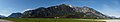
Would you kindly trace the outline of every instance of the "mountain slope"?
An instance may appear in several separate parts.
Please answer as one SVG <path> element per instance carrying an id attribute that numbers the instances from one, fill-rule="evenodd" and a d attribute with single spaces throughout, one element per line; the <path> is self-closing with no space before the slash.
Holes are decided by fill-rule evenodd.
<path id="1" fill-rule="evenodd" d="M 42 7 L 32 10 L 26 11 L 22 14 L 25 15 L 22 17 L 27 18 L 52 18 L 56 17 L 63 18 L 109 18 L 107 16 L 93 9 L 86 6 L 82 7 L 77 7 L 65 4 L 60 4 L 62 5 L 53 6 L 46 8 Z"/>
<path id="2" fill-rule="evenodd" d="M 0 14 L 0 18 L 5 18 L 5 16 L 1 15 Z"/>
<path id="3" fill-rule="evenodd" d="M 13 13 L 9 16 L 7 17 L 10 18 L 20 18 L 24 15 L 23 14 L 18 12 L 19 13 Z"/>

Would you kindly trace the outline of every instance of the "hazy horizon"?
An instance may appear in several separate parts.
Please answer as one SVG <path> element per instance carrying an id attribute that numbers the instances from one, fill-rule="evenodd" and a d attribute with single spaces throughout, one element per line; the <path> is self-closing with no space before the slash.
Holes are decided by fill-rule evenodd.
<path id="1" fill-rule="evenodd" d="M 34 9 L 40 7 L 47 7 L 56 5 L 61 4 L 69 4 L 70 5 L 82 7 L 83 6 L 87 6 L 96 10 L 106 15 L 113 16 L 120 17 L 119 12 L 120 14 L 120 9 L 119 11 L 120 7 L 120 0 L 0 0 L 0 12 L 1 10 L 0 15 L 8 16 L 12 13 L 19 12 L 25 12 L 23 11 Z"/>

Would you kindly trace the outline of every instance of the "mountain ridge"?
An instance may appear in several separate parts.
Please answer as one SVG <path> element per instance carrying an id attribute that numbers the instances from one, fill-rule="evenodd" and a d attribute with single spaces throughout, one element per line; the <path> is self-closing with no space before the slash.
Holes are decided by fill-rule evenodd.
<path id="1" fill-rule="evenodd" d="M 61 5 L 51 6 L 46 8 L 42 7 L 36 9 L 30 10 L 24 12 L 22 18 L 53 18 L 57 17 L 62 18 L 111 18 L 93 9 L 86 6 L 80 7 L 78 7 L 66 4 L 59 4 Z"/>

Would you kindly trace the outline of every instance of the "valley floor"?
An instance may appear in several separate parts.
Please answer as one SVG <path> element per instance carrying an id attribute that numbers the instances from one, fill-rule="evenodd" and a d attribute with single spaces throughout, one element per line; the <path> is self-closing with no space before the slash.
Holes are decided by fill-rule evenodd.
<path id="1" fill-rule="evenodd" d="M 7 20 L 17 22 L 120 22 L 120 20 L 119 20 L 115 19 L 117 20 L 113 19 L 114 20 L 108 19 L 59 19 L 47 18 L 6 18 L 3 20 Z M 0 21 L 1 21 L 1 20 L 0 19 Z"/>
<path id="2" fill-rule="evenodd" d="M 0 19 L 0 22 L 13 22 L 11 21 Z"/>

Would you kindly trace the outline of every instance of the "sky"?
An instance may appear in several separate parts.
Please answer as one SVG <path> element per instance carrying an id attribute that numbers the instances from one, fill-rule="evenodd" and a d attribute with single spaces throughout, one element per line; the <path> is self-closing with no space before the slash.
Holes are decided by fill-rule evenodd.
<path id="1" fill-rule="evenodd" d="M 24 11 L 33 9 L 41 7 L 46 7 L 53 6 L 61 4 L 69 4 L 70 5 L 82 7 L 83 6 L 87 6 L 96 10 L 104 14 L 109 16 L 113 16 L 120 17 L 120 9 L 119 11 L 120 7 L 120 0 L 0 0 L 0 15 L 8 16 L 12 13 L 20 12 L 23 13 Z"/>

